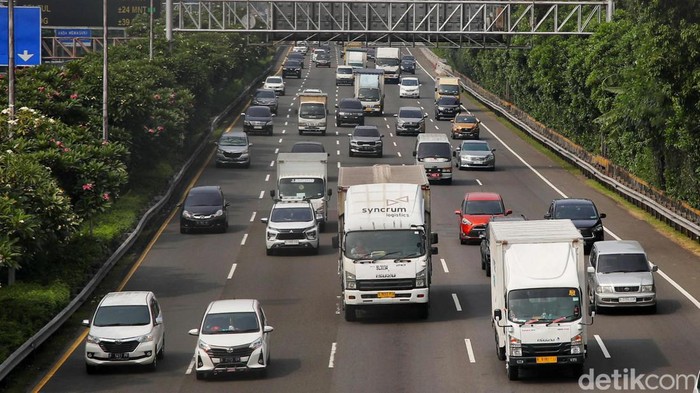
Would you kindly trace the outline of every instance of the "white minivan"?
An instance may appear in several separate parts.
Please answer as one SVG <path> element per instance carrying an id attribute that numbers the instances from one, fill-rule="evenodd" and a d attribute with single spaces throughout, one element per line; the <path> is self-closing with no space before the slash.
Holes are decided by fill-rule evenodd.
<path id="1" fill-rule="evenodd" d="M 415 158 L 415 163 L 424 167 L 429 181 L 441 181 L 451 185 L 452 181 L 452 147 L 447 135 L 439 133 L 422 133 L 417 135 L 413 154 Z"/>

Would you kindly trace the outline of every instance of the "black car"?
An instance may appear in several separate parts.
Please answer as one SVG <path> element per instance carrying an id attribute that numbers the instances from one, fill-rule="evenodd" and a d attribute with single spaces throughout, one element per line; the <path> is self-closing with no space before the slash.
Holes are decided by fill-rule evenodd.
<path id="1" fill-rule="evenodd" d="M 261 88 L 256 90 L 253 96 L 251 105 L 258 106 L 265 106 L 269 107 L 272 113 L 277 114 L 278 110 L 278 98 L 276 93 L 274 90 Z"/>
<path id="2" fill-rule="evenodd" d="M 300 65 L 302 69 L 304 68 L 304 64 L 305 58 L 304 54 L 295 52 L 292 52 L 294 53 L 290 53 L 287 57 L 287 60 L 296 60 L 300 62 Z"/>
<path id="3" fill-rule="evenodd" d="M 327 52 L 321 52 L 316 55 L 316 59 L 315 62 L 316 67 L 326 67 L 330 68 L 331 66 L 331 57 L 329 53 Z"/>
<path id="4" fill-rule="evenodd" d="M 364 117 L 364 112 L 362 104 L 360 100 L 355 98 L 342 98 L 336 106 L 335 115 L 335 124 L 337 128 L 344 124 L 363 125 L 365 124 Z"/>
<path id="5" fill-rule="evenodd" d="M 508 216 L 494 216 L 490 219 L 489 223 L 487 223 L 483 234 L 480 235 L 481 241 L 480 245 L 481 261 L 481 266 L 482 270 L 484 270 L 487 277 L 491 277 L 490 254 L 489 229 L 488 226 L 491 222 L 500 221 L 522 221 L 526 220 L 524 215 L 510 215 Z"/>
<path id="6" fill-rule="evenodd" d="M 594 242 L 604 240 L 604 229 L 601 219 L 606 217 L 606 213 L 599 213 L 595 205 L 592 200 L 581 198 L 564 198 L 553 200 L 547 212 L 544 216 L 545 219 L 570 219 L 582 235 L 584 242 L 584 249 L 587 254 L 589 252 Z"/>
<path id="7" fill-rule="evenodd" d="M 268 106 L 250 106 L 245 113 L 240 114 L 244 117 L 243 126 L 244 132 L 257 132 L 269 135 L 273 135 L 273 117 L 274 115 Z"/>
<path id="8" fill-rule="evenodd" d="M 448 118 L 453 119 L 457 114 L 461 112 L 461 103 L 459 98 L 454 96 L 442 96 L 436 101 L 435 106 L 435 119 L 438 120 L 444 118 Z"/>
<path id="9" fill-rule="evenodd" d="M 323 144 L 319 142 L 309 141 L 302 141 L 298 142 L 295 142 L 292 146 L 290 153 L 324 153 L 329 154 L 325 150 Z"/>
<path id="10" fill-rule="evenodd" d="M 414 56 L 410 55 L 405 55 L 401 57 L 400 67 L 401 71 L 413 74 L 415 74 L 416 70 L 416 60 Z"/>
<path id="11" fill-rule="evenodd" d="M 228 224 L 227 207 L 230 205 L 219 186 L 199 186 L 191 189 L 181 207 L 180 220 L 180 233 L 188 233 L 194 230 L 214 229 L 222 233 L 227 232 Z"/>
<path id="12" fill-rule="evenodd" d="M 283 64 L 282 75 L 285 78 L 292 76 L 299 78 L 301 78 L 302 66 L 302 62 L 297 60 L 289 59 Z"/>
<path id="13" fill-rule="evenodd" d="M 352 157 L 357 154 L 364 155 L 374 155 L 381 158 L 383 155 L 383 143 L 382 138 L 385 136 L 381 134 L 376 126 L 356 126 L 352 134 L 348 134 L 350 138 L 349 149 L 349 156 Z"/>

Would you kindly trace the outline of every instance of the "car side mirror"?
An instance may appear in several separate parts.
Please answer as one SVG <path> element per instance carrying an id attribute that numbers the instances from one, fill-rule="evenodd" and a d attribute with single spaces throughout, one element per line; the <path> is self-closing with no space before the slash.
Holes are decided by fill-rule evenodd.
<path id="1" fill-rule="evenodd" d="M 277 115 L 273 113 L 272 112 L 271 117 L 275 117 Z"/>
<path id="2" fill-rule="evenodd" d="M 225 202 L 224 207 L 229 207 L 230 206 L 230 202 Z"/>
<path id="3" fill-rule="evenodd" d="M 329 188 L 327 191 L 327 195 L 330 197 L 332 194 L 332 189 Z"/>
<path id="4" fill-rule="evenodd" d="M 657 272 L 658 270 L 658 266 L 654 264 L 651 264 L 651 272 Z"/>
<path id="5" fill-rule="evenodd" d="M 81 325 L 88 327 L 90 326 L 90 320 L 86 319 L 84 320 L 82 320 Z"/>
<path id="6" fill-rule="evenodd" d="M 380 134 L 380 138 L 384 138 L 384 137 L 383 133 L 381 136 Z"/>
<path id="7" fill-rule="evenodd" d="M 241 116 L 245 117 L 245 113 L 241 113 Z"/>
<path id="8" fill-rule="evenodd" d="M 155 321 L 155 325 L 159 325 L 163 324 L 163 317 L 161 316 L 157 316 L 159 317 L 156 317 Z"/>
<path id="9" fill-rule="evenodd" d="M 599 217 L 602 219 L 602 218 L 606 218 L 606 214 L 604 213 L 600 213 Z"/>
<path id="10" fill-rule="evenodd" d="M 548 213 L 544 215 L 544 219 L 549 219 L 551 218 L 551 214 Z"/>
<path id="11" fill-rule="evenodd" d="M 456 215 L 460 215 L 461 217 L 461 210 L 455 210 L 454 213 Z"/>
<path id="12" fill-rule="evenodd" d="M 506 210 L 504 215 L 507 216 L 512 214 L 512 210 L 510 209 L 508 209 Z"/>
<path id="13" fill-rule="evenodd" d="M 264 217 L 260 219 L 261 223 L 267 224 L 268 222 L 268 217 Z"/>
<path id="14" fill-rule="evenodd" d="M 394 114 L 393 117 L 398 117 L 398 114 Z"/>
<path id="15" fill-rule="evenodd" d="M 335 108 L 339 108 L 339 105 L 337 104 L 335 104 Z"/>
<path id="16" fill-rule="evenodd" d="M 456 120 L 452 119 L 451 118 L 450 123 L 454 123 L 455 121 Z"/>
<path id="17" fill-rule="evenodd" d="M 269 333 L 273 331 L 275 329 L 271 326 L 264 326 L 264 333 Z"/>
<path id="18" fill-rule="evenodd" d="M 348 135 L 347 133 L 348 137 L 352 137 L 352 135 L 350 132 Z"/>
<path id="19" fill-rule="evenodd" d="M 192 329 L 188 331 L 188 334 L 194 336 L 198 336 L 199 334 L 199 329 Z"/>
<path id="20" fill-rule="evenodd" d="M 487 237 L 483 234 L 480 234 L 479 237 L 481 240 L 485 240 L 486 238 Z"/>
<path id="21" fill-rule="evenodd" d="M 496 151 L 496 149 L 494 148 L 492 149 L 491 150 L 492 153 Z"/>

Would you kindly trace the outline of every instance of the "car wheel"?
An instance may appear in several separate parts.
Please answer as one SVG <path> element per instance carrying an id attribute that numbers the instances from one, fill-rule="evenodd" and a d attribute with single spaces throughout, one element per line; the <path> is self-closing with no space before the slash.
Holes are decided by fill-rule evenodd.
<path id="1" fill-rule="evenodd" d="M 326 222 L 324 221 L 319 224 L 319 232 L 324 232 L 326 228 Z"/>
<path id="2" fill-rule="evenodd" d="M 221 227 L 219 231 L 219 233 L 226 233 L 229 225 L 228 226 L 228 222 L 225 222 Z"/>
<path id="3" fill-rule="evenodd" d="M 346 321 L 351 322 L 356 321 L 357 319 L 355 306 L 345 305 L 344 308 L 344 317 Z"/>
<path id="4" fill-rule="evenodd" d="M 508 377 L 509 380 L 513 381 L 518 380 L 519 376 L 519 370 L 517 366 L 511 366 L 507 364 L 506 365 L 506 369 Z"/>
<path id="5" fill-rule="evenodd" d="M 321 134 L 323 136 L 327 135 L 326 134 L 326 131 L 322 131 Z"/>
<path id="6" fill-rule="evenodd" d="M 657 310 L 657 305 L 655 304 L 651 306 L 650 305 L 647 309 L 647 312 L 650 314 L 656 314 Z"/>
<path id="7" fill-rule="evenodd" d="M 149 371 L 156 371 L 157 367 L 158 354 L 157 356 L 157 353 L 154 357 L 152 362 L 146 366 Z"/>
<path id="8" fill-rule="evenodd" d="M 274 255 L 274 250 L 272 249 L 266 249 L 266 255 L 270 256 Z"/>
<path id="9" fill-rule="evenodd" d="M 244 167 L 242 168 L 250 168 L 250 164 L 251 166 L 250 162 L 248 162 L 242 166 Z"/>
<path id="10" fill-rule="evenodd" d="M 340 122 L 339 124 L 338 119 L 336 119 L 335 122 L 335 127 L 340 127 Z"/>
<path id="11" fill-rule="evenodd" d="M 180 232 L 181 234 L 185 234 L 189 233 L 189 230 L 185 227 L 181 225 L 180 228 Z"/>
<path id="12" fill-rule="evenodd" d="M 364 117 L 359 123 L 359 125 L 364 126 L 365 124 Z"/>
<path id="13" fill-rule="evenodd" d="M 451 185 L 452 183 L 452 178 L 448 178 L 450 179 L 446 179 L 445 182 L 447 185 Z"/>
<path id="14" fill-rule="evenodd" d="M 160 360 L 161 360 L 164 358 L 165 354 L 165 338 L 163 338 L 163 342 L 160 349 L 159 350 L 156 357 Z"/>
<path id="15" fill-rule="evenodd" d="M 272 136 L 273 135 L 273 131 L 274 130 L 270 129 L 267 134 L 268 136 Z"/>
<path id="16" fill-rule="evenodd" d="M 312 255 L 318 255 L 319 253 L 319 247 L 312 247 L 311 252 Z"/>
<path id="17" fill-rule="evenodd" d="M 349 151 L 349 157 L 354 157 L 354 153 L 351 151 Z"/>
<path id="18" fill-rule="evenodd" d="M 88 364 L 86 363 L 85 365 L 86 369 L 86 373 L 92 375 L 97 373 L 98 371 L 98 367 L 93 365 Z"/>
<path id="19" fill-rule="evenodd" d="M 378 158 L 382 158 L 383 156 L 383 151 L 380 151 L 377 156 Z"/>
<path id="20" fill-rule="evenodd" d="M 460 239 L 460 244 L 464 245 L 468 243 L 469 242 L 465 239 L 460 238 L 459 241 Z"/>
<path id="21" fill-rule="evenodd" d="M 301 130 L 299 130 L 298 133 L 299 135 L 303 135 L 303 131 Z"/>
<path id="22" fill-rule="evenodd" d="M 196 379 L 199 380 L 203 380 L 207 378 L 208 376 L 208 374 L 204 372 L 201 372 L 197 371 L 196 374 Z"/>
<path id="23" fill-rule="evenodd" d="M 497 358 L 502 361 L 506 359 L 505 352 L 505 347 L 502 347 L 498 346 L 498 341 L 496 341 L 496 350 Z"/>
<path id="24" fill-rule="evenodd" d="M 577 379 L 582 375 L 584 374 L 584 364 L 580 363 L 578 364 L 576 364 L 572 365 L 571 372 L 572 370 L 572 376 Z"/>

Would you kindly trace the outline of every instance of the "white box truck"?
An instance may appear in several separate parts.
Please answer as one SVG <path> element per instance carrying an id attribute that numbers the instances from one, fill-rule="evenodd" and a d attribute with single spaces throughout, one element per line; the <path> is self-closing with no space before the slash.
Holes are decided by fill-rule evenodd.
<path id="1" fill-rule="evenodd" d="M 375 60 L 375 68 L 384 70 L 384 79 L 393 81 L 398 84 L 401 74 L 400 65 L 401 61 L 400 48 L 384 47 L 380 47 L 376 49 Z"/>
<path id="2" fill-rule="evenodd" d="M 363 51 L 347 51 L 345 58 L 345 65 L 353 67 L 353 69 L 358 69 L 365 68 L 367 54 Z"/>
<path id="3" fill-rule="evenodd" d="M 327 126 L 327 116 L 328 112 L 327 105 L 327 93 L 297 93 L 299 100 L 299 106 L 297 110 L 298 118 L 298 131 L 301 136 L 305 132 L 320 132 L 322 136 L 326 134 Z"/>
<path id="4" fill-rule="evenodd" d="M 354 96 L 362 102 L 363 107 L 365 114 L 383 114 L 384 102 L 384 85 L 383 70 L 362 68 L 364 69 L 355 69 Z"/>
<path id="5" fill-rule="evenodd" d="M 340 167 L 338 182 L 338 236 L 333 236 L 333 246 L 339 249 L 339 271 L 341 282 L 344 316 L 347 321 L 354 321 L 357 317 L 356 311 L 362 308 L 375 308 L 379 306 L 416 307 L 420 318 L 427 318 L 429 311 L 429 298 L 432 268 L 431 258 L 437 251 L 438 235 L 431 231 L 430 187 L 422 167 L 410 166 L 375 165 L 362 167 Z"/>
<path id="6" fill-rule="evenodd" d="M 497 358 L 505 361 L 509 380 L 518 380 L 520 369 L 557 365 L 571 367 L 577 376 L 582 373 L 587 351 L 587 326 L 592 323 L 593 314 L 590 309 L 587 294 L 586 265 L 581 234 L 570 220 L 529 220 L 525 221 L 494 221 L 489 224 L 492 310 L 492 323 L 495 333 Z"/>
<path id="7" fill-rule="evenodd" d="M 271 197 L 283 200 L 296 200 L 303 199 L 308 200 L 312 203 L 321 232 L 323 231 L 328 220 L 328 203 L 332 194 L 332 190 L 328 186 L 327 165 L 328 157 L 327 153 L 277 153 L 277 174 L 276 189 L 270 191 Z"/>

